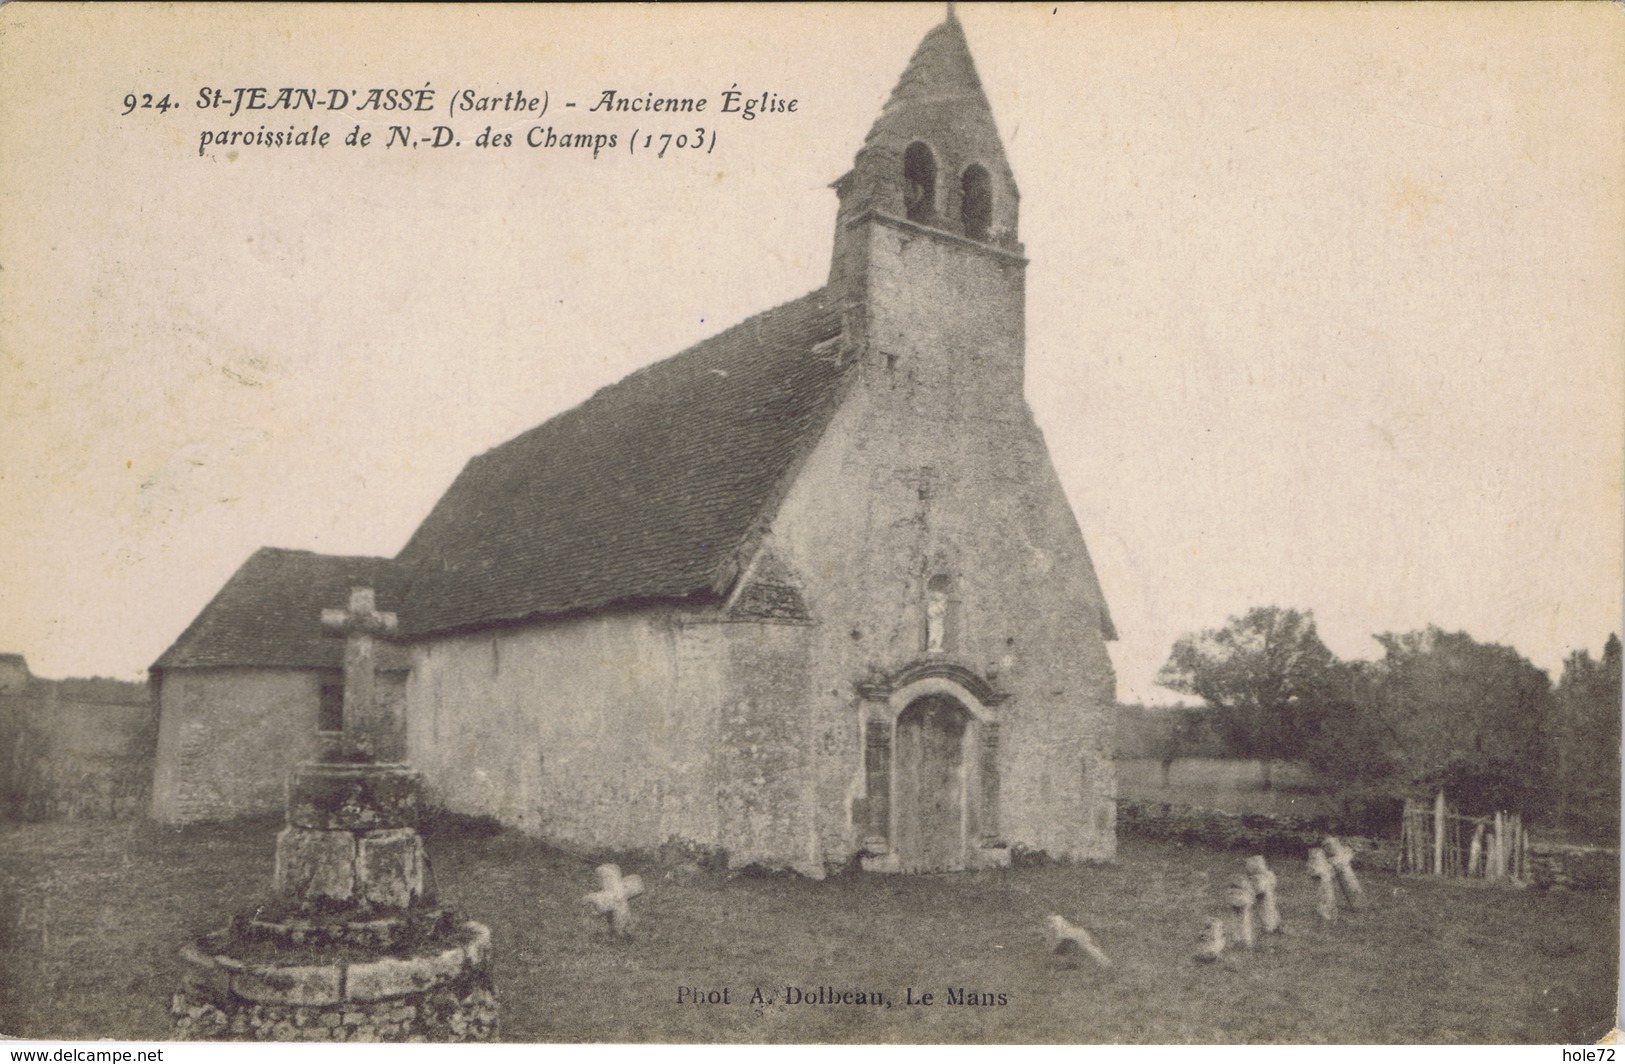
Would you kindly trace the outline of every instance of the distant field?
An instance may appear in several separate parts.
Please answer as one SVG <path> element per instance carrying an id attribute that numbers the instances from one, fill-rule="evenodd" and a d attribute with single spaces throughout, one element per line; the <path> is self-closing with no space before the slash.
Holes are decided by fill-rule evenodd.
<path id="1" fill-rule="evenodd" d="M 1163 787 L 1160 761 L 1147 759 L 1118 760 L 1118 792 L 1121 797 L 1176 803 L 1236 813 L 1256 813 L 1316 815 L 1338 812 L 1338 802 L 1316 790 L 1312 773 L 1303 765 L 1277 762 L 1273 767 L 1274 789 L 1264 790 L 1260 763 L 1254 760 L 1180 759 L 1172 765 L 1168 786 Z"/>

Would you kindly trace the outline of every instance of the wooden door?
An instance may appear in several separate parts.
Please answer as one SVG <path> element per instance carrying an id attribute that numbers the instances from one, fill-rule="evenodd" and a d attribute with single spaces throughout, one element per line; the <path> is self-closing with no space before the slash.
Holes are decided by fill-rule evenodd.
<path id="1" fill-rule="evenodd" d="M 965 868 L 966 840 L 966 800 L 964 744 L 970 714 L 962 705 L 947 696 L 929 695 L 911 702 L 898 717 L 893 798 L 896 808 L 896 849 L 903 872 L 957 871 Z"/>

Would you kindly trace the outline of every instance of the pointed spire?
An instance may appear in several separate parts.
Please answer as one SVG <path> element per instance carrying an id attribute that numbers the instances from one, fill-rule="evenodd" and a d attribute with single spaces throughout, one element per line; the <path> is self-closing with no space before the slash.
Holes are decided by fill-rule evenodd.
<path id="1" fill-rule="evenodd" d="M 872 140 L 899 108 L 954 104 L 973 112 L 981 112 L 991 123 L 991 111 L 975 68 L 963 30 L 950 6 L 948 17 L 926 34 L 911 58 L 868 138 Z"/>

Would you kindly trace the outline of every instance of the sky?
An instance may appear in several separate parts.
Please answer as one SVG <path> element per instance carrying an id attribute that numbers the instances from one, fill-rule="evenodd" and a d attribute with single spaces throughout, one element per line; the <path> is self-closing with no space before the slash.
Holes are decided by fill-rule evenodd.
<path id="1" fill-rule="evenodd" d="M 139 677 L 259 545 L 386 556 L 395 554 L 465 462 L 638 368 L 824 282 L 833 230 L 832 190 L 940 5 L 731 7 L 48 7 L 0 7 L 0 549 L 0 650 L 24 653 L 35 674 Z M 1330 649 L 1347 658 L 1376 656 L 1372 634 L 1435 625 L 1515 647 L 1557 680 L 1564 656 L 1620 630 L 1625 568 L 1625 87 L 1625 8 L 1564 5 L 958 6 L 1021 192 L 1021 237 L 1027 250 L 1027 396 L 1089 545 L 1121 639 L 1111 647 L 1123 700 L 1172 701 L 1154 679 L 1174 640 L 1264 604 L 1312 610 Z M 229 113 L 237 86 L 355 92 L 342 111 Z M 704 120 L 587 111 L 605 90 L 709 98 Z M 201 146 L 203 132 L 326 130 L 328 146 Z M 531 128 L 616 134 L 615 150 L 529 148 Z M 370 88 L 435 92 L 430 112 L 356 111 Z M 797 100 L 796 110 L 745 118 L 719 111 L 726 90 Z M 547 113 L 446 110 L 467 89 L 477 97 L 545 97 Z M 391 125 L 453 128 L 456 147 L 382 148 Z M 632 133 L 687 133 L 704 126 L 708 147 L 629 152 Z M 201 90 L 219 88 L 224 107 L 198 108 Z M 487 125 L 511 147 L 473 144 Z"/>

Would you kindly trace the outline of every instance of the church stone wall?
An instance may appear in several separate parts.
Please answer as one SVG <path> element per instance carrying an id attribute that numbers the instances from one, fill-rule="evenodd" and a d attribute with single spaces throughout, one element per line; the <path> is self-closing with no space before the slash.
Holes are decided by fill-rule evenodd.
<path id="1" fill-rule="evenodd" d="M 317 733 L 321 683 L 337 679 L 337 671 L 241 667 L 166 669 L 159 686 L 159 720 L 157 750 L 152 782 L 151 815 L 162 822 L 179 823 L 281 813 L 284 807 L 284 789 L 288 774 L 298 763 L 316 758 L 322 752 Z M 403 713 L 405 678 L 399 671 L 379 674 L 377 690 L 381 711 L 399 718 Z"/>
<path id="2" fill-rule="evenodd" d="M 884 221 L 868 223 L 865 272 L 847 355 L 859 360 L 849 394 L 797 474 L 761 547 L 756 563 L 805 601 L 807 619 L 658 610 L 605 614 L 428 640 L 414 649 L 408 747 L 438 803 L 453 811 L 490 816 L 568 846 L 591 850 L 648 850 L 674 841 L 726 852 L 730 866 L 788 867 L 814 875 L 850 865 L 868 846 L 865 725 L 901 709 L 873 696 L 873 683 L 925 662 L 952 664 L 982 679 L 999 698 L 969 708 L 981 715 L 970 744 L 997 726 L 998 838 L 1009 847 L 1076 859 L 1106 859 L 1115 853 L 1115 780 L 1110 735 L 1115 681 L 1103 638 L 1104 614 L 1082 536 L 1022 394 L 1023 262 L 1013 253 Z M 945 581 L 943 616 L 927 620 L 932 588 Z M 932 622 L 944 632 L 941 650 L 929 649 Z"/>
<path id="3" fill-rule="evenodd" d="M 860 850 L 862 831 L 853 814 L 865 792 L 861 716 L 886 711 L 863 697 L 857 686 L 867 678 L 894 674 L 911 663 L 934 660 L 963 665 L 1009 696 L 988 713 L 999 723 L 999 828 L 1009 846 L 1045 851 L 1057 857 L 1105 859 L 1116 850 L 1110 728 L 1115 681 L 1101 632 L 1103 609 L 1095 590 L 1082 537 L 1022 394 L 1022 263 L 1013 256 L 879 222 L 869 232 L 865 330 L 855 339 L 860 379 L 801 473 L 774 523 L 768 547 L 804 580 L 805 599 L 817 625 L 817 648 L 806 679 L 810 743 L 822 759 L 817 781 L 817 836 L 825 863 L 836 865 Z M 947 577 L 946 647 L 937 653 L 926 650 L 928 586 L 933 577 Z"/>
<path id="4" fill-rule="evenodd" d="M 817 629 L 808 625 L 764 622 L 735 622 L 691 627 L 693 637 L 723 644 L 723 653 L 716 657 L 724 687 L 719 693 L 718 782 L 715 799 L 718 812 L 718 848 L 726 851 L 729 867 L 788 867 L 817 877 L 825 873 L 824 858 L 816 837 L 816 783 L 823 760 L 838 753 L 812 712 L 817 703 L 813 691 Z"/>
<path id="5" fill-rule="evenodd" d="M 720 641 L 704 637 L 686 638 L 675 615 L 665 610 L 594 616 L 436 639 L 416 646 L 409 698 L 408 748 L 414 765 L 424 772 L 431 801 L 451 811 L 491 817 L 567 846 L 589 849 L 647 849 L 675 840 L 713 846 L 716 839 L 716 657 L 725 650 Z"/>

